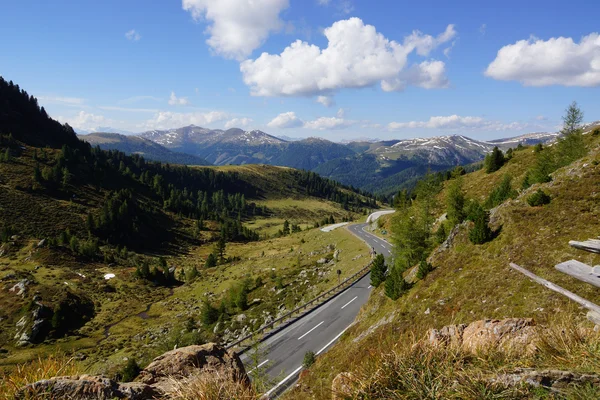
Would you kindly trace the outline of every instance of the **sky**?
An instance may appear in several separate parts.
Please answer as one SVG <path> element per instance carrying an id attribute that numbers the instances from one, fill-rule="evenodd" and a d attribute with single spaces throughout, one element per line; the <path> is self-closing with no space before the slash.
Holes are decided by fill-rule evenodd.
<path id="1" fill-rule="evenodd" d="M 192 124 L 209 128 L 258 129 L 274 135 L 298 138 L 317 136 L 336 141 L 364 138 L 395 139 L 461 134 L 481 141 L 533 132 L 558 130 L 566 106 L 577 100 L 588 121 L 600 120 L 600 40 L 598 24 L 600 1 L 510 0 L 487 2 L 476 0 L 410 2 L 397 0 L 116 0 L 95 1 L 55 0 L 2 0 L 0 74 L 35 95 L 51 116 L 81 132 L 109 127 L 117 131 L 130 132 L 176 128 Z"/>

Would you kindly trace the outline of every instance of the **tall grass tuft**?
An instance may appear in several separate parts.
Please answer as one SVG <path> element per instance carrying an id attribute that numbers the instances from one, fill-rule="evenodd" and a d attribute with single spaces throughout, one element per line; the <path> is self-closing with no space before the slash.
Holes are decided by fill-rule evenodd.
<path id="1" fill-rule="evenodd" d="M 77 375 L 81 372 L 74 359 L 62 354 L 56 354 L 43 358 L 41 357 L 28 363 L 16 366 L 16 368 L 7 375 L 3 376 L 0 375 L 0 399 L 5 400 L 13 400 L 17 392 L 23 387 L 34 382 L 59 376 L 66 376 Z"/>
<path id="2" fill-rule="evenodd" d="M 174 400 L 255 400 L 259 398 L 259 394 L 252 388 L 238 381 L 232 380 L 233 372 L 221 369 L 207 370 L 206 369 L 199 373 L 183 379 L 177 378 L 170 378 L 170 387 L 167 393 L 167 398 Z"/>

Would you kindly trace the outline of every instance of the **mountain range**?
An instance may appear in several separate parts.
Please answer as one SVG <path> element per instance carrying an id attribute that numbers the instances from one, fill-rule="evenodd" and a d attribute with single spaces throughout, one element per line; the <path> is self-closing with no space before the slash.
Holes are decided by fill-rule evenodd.
<path id="1" fill-rule="evenodd" d="M 480 141 L 461 135 L 382 141 L 364 140 L 345 143 L 337 143 L 318 138 L 289 141 L 258 130 L 247 131 L 236 128 L 226 130 L 205 128 L 191 125 L 175 129 L 150 131 L 128 136 L 97 133 L 80 137 L 93 144 L 97 144 L 106 149 L 114 148 L 129 153 L 144 154 L 147 158 L 171 163 L 178 162 L 197 166 L 203 162 L 217 165 L 270 164 L 314 171 L 323 176 L 363 189 L 384 194 L 391 194 L 401 187 L 410 186 L 413 181 L 430 170 L 444 170 L 459 165 L 467 165 L 480 161 L 496 146 L 504 150 L 521 144 L 528 145 L 556 140 L 558 133 L 543 132 L 527 134 L 515 137 L 488 141 Z M 184 156 L 194 157 L 189 159 Z"/>

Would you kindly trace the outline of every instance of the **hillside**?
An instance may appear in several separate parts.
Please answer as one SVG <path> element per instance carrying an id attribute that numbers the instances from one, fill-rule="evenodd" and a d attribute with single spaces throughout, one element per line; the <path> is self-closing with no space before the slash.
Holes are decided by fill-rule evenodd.
<path id="1" fill-rule="evenodd" d="M 144 363 L 173 346 L 232 340 L 260 326 L 298 301 L 306 300 L 333 286 L 336 281 L 325 277 L 338 269 L 349 276 L 364 266 L 361 259 L 367 253 L 358 240 L 343 230 L 327 236 L 316 228 L 324 221 L 356 219 L 377 205 L 372 197 L 305 171 L 270 166 L 186 167 L 152 163 L 137 155 L 129 156 L 117 151 L 103 151 L 78 140 L 67 127 L 43 116 L 41 108 L 29 107 L 30 95 L 8 84 L 0 103 L 13 112 L 11 119 L 0 119 L 0 282 L 0 398 L 6 388 L 2 373 L 14 370 L 15 365 L 62 351 L 78 357 L 84 370 L 118 376 L 129 357 Z M 11 137 L 9 130 L 34 118 L 50 130 L 32 133 L 18 128 Z M 335 246 L 349 255 L 344 262 L 319 265 L 316 260 L 329 256 Z M 309 284 L 296 281 L 301 270 L 313 270 Z M 271 291 L 273 284 L 291 288 L 282 292 Z M 245 321 L 236 319 L 238 313 L 253 317 Z M 213 306 L 219 321 L 212 319 Z M 47 137 L 53 147 L 44 146 Z"/>
<path id="2" fill-rule="evenodd" d="M 94 146 L 99 146 L 104 150 L 116 150 L 124 153 L 128 155 L 136 154 L 152 161 L 157 161 L 165 163 L 187 165 L 210 165 L 210 163 L 202 158 L 187 154 L 174 152 L 150 140 L 137 136 L 128 136 L 116 133 L 95 132 L 85 135 L 79 135 L 78 138 Z"/>
<path id="3" fill-rule="evenodd" d="M 597 304 L 600 300 L 598 289 L 555 270 L 554 265 L 573 258 L 592 266 L 600 263 L 600 256 L 569 247 L 568 241 L 598 237 L 600 208 L 597 199 L 600 182 L 600 132 L 591 133 L 597 127 L 588 127 L 584 136 L 585 155 L 552 172 L 550 181 L 522 189 L 524 183 L 547 156 L 542 153 L 560 154 L 555 145 L 540 152 L 529 146 L 514 152 L 512 158 L 496 172 L 488 173 L 482 169 L 443 182 L 438 191 L 432 178 L 421 183 L 411 206 L 399 205 L 400 211 L 381 225 L 391 230 L 396 248 L 396 268 L 413 255 L 409 250 L 421 251 L 406 242 L 407 232 L 403 230 L 413 217 L 420 221 L 429 218 L 434 236 L 440 228 L 441 215 L 451 209 L 448 205 L 459 184 L 466 198 L 465 207 L 472 199 L 486 204 L 507 176 L 511 177 L 514 193 L 497 205 L 491 204 L 490 225 L 495 234 L 484 244 L 474 244 L 469 236 L 475 225 L 470 220 L 448 228 L 453 232 L 434 239 L 426 254 L 431 271 L 418 275 L 418 262 L 409 262 L 409 268 L 402 267 L 404 279 L 409 282 L 395 301 L 388 298 L 387 281 L 375 290 L 353 326 L 343 335 L 340 344 L 319 358 L 290 393 L 286 394 L 285 399 L 330 398 L 334 378 L 343 372 L 347 385 L 343 392 L 350 398 L 419 398 L 429 392 L 428 398 L 543 399 L 584 399 L 599 398 L 597 386 L 577 383 L 552 388 L 531 386 L 538 380 L 518 381 L 525 371 L 552 382 L 548 371 L 571 371 L 571 376 L 596 375 L 600 369 L 598 353 L 600 338 L 592 323 L 586 320 L 586 311 L 565 297 L 531 281 L 509 267 L 511 261 Z M 479 340 L 485 346 L 473 354 L 463 346 L 443 345 L 443 335 L 454 335 L 458 324 L 470 324 L 479 320 L 486 320 L 478 329 L 506 318 L 525 318 L 520 322 L 534 325 L 526 330 L 530 336 L 521 338 L 524 344 L 536 339 L 534 352 L 498 346 L 482 333 Z M 539 189 L 550 196 L 550 204 L 534 206 L 528 204 L 529 197 Z M 433 210 L 428 217 L 418 214 L 424 202 Z M 447 325 L 455 325 L 444 331 L 430 331 Z M 500 379 L 503 373 L 516 381 Z M 342 384 L 336 383 L 333 388 L 342 389 Z"/>

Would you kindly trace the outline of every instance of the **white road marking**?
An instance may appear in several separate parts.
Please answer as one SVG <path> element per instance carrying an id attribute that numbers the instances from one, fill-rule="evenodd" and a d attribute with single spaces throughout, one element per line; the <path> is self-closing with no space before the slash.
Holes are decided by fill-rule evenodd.
<path id="1" fill-rule="evenodd" d="M 269 361 L 268 359 L 264 361 L 254 368 L 252 370 L 248 371 L 248 374 L 252 373 L 254 371 L 262 366 L 268 362 Z"/>
<path id="2" fill-rule="evenodd" d="M 343 306 L 340 308 L 343 309 L 355 300 L 356 300 L 358 296 L 355 296 L 355 297 Z"/>
<path id="3" fill-rule="evenodd" d="M 300 366 L 289 375 L 286 377 L 275 386 L 271 389 L 265 393 L 265 397 L 266 395 L 267 397 L 283 384 L 290 379 L 296 374 L 304 368 L 301 366 Z"/>
<path id="4" fill-rule="evenodd" d="M 325 350 L 343 334 L 346 330 L 350 328 L 351 325 L 350 325 L 347 327 L 335 337 L 328 343 L 315 354 L 318 355 L 320 354 Z"/>
<path id="5" fill-rule="evenodd" d="M 300 340 L 313 331 L 320 326 L 320 325 L 324 323 L 324 321 L 321 322 L 317 325 L 304 334 L 297 339 Z"/>
<path id="6" fill-rule="evenodd" d="M 369 284 L 368 289 L 371 289 L 372 287 L 372 285 L 370 285 Z"/>

